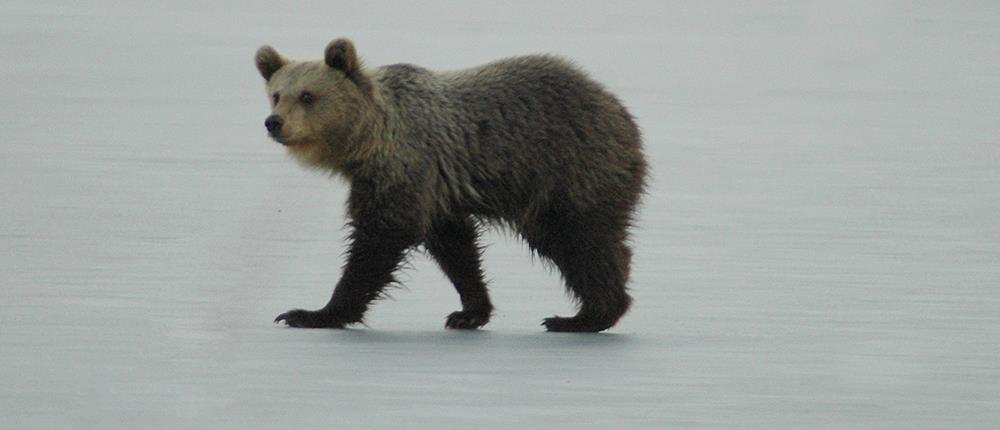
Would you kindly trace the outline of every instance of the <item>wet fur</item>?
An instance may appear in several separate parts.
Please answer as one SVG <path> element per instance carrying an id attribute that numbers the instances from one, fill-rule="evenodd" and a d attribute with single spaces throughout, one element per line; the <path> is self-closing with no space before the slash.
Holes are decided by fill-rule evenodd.
<path id="1" fill-rule="evenodd" d="M 493 309 L 483 278 L 478 233 L 481 222 L 503 225 L 523 237 L 536 254 L 552 262 L 581 307 L 576 317 L 549 317 L 543 323 L 549 331 L 601 331 L 614 325 L 632 302 L 626 290 L 631 257 L 627 232 L 644 187 L 647 168 L 636 123 L 617 98 L 573 65 L 557 57 L 540 55 L 509 58 L 466 70 L 438 72 L 405 63 L 365 70 L 349 41 L 340 38 L 329 45 L 323 61 L 292 62 L 267 46 L 258 51 L 257 64 L 271 94 L 280 93 L 286 104 L 274 105 L 274 113 L 287 118 L 289 152 L 304 164 L 344 176 L 352 184 L 347 208 L 352 232 L 345 270 L 328 305 L 317 311 L 293 310 L 276 318 L 294 327 L 340 327 L 361 321 L 368 305 L 381 294 L 410 248 L 423 245 L 454 284 L 460 296 L 463 309 L 448 316 L 446 327 L 474 329 L 488 322 Z M 317 93 L 318 100 L 313 106 L 296 106 L 294 96 L 305 89 Z"/>

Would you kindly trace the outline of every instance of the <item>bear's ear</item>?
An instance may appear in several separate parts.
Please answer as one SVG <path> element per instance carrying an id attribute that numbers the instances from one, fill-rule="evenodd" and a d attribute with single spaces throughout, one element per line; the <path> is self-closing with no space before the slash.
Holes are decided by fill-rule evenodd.
<path id="1" fill-rule="evenodd" d="M 259 48 L 255 56 L 255 60 L 256 66 L 264 79 L 266 80 L 270 80 L 271 76 L 286 64 L 287 60 L 283 57 L 271 46 L 266 45 Z"/>
<path id="2" fill-rule="evenodd" d="M 345 38 L 339 38 L 329 43 L 326 48 L 325 53 L 325 62 L 329 67 L 343 71 L 346 75 L 351 76 L 356 74 L 360 67 L 356 52 L 352 42 Z"/>

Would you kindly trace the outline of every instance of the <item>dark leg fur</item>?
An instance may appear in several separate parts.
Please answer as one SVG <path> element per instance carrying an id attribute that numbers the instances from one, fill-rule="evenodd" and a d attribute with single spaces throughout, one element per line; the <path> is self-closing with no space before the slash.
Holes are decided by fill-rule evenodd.
<path id="1" fill-rule="evenodd" d="M 449 315 L 446 322 L 446 327 L 456 329 L 476 329 L 489 321 L 493 308 L 488 295 L 481 268 L 480 248 L 476 242 L 478 235 L 475 224 L 469 217 L 438 222 L 434 224 L 425 244 L 427 249 L 453 284 L 460 295 L 462 310 Z"/>
<path id="2" fill-rule="evenodd" d="M 596 332 L 611 328 L 628 309 L 632 299 L 625 290 L 630 264 L 631 252 L 624 243 L 624 227 L 614 227 L 621 224 L 600 219 L 577 223 L 579 214 L 564 212 L 552 212 L 540 218 L 536 229 L 524 232 L 529 243 L 540 256 L 550 259 L 561 272 L 567 287 L 581 304 L 578 314 L 572 317 L 552 317 L 544 320 L 543 324 L 549 332 Z"/>
<path id="3" fill-rule="evenodd" d="M 407 249 L 415 243 L 411 235 L 387 231 L 368 232 L 356 227 L 351 236 L 352 240 L 342 278 L 335 289 L 332 298 L 324 308 L 314 311 L 298 309 L 281 314 L 275 319 L 275 323 L 283 321 L 290 327 L 319 328 L 341 328 L 349 324 L 360 322 L 369 303 L 380 296 L 385 286 L 394 280 L 393 273 L 401 263 Z"/>

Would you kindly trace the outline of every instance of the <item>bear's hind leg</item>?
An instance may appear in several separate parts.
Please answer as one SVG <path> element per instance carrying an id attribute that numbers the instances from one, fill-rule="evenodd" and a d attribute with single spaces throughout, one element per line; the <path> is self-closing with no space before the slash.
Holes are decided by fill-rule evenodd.
<path id="1" fill-rule="evenodd" d="M 489 320 L 493 309 L 483 277 L 480 249 L 477 243 L 478 235 L 474 222 L 468 216 L 434 223 L 425 243 L 426 248 L 453 284 L 460 296 L 462 310 L 454 312 L 447 317 L 446 327 L 454 329 L 475 329 L 486 324 Z"/>
<path id="2" fill-rule="evenodd" d="M 526 235 L 530 245 L 539 255 L 551 260 L 561 272 L 567 288 L 579 302 L 579 312 L 573 317 L 552 317 L 544 319 L 543 324 L 549 332 L 599 332 L 612 327 L 627 312 L 632 300 L 625 288 L 630 268 L 631 251 L 624 242 L 625 234 L 606 230 L 612 223 L 581 223 L 575 226 L 568 215 L 549 218 L 550 222 L 545 222 L 531 235 Z"/>
<path id="3" fill-rule="evenodd" d="M 588 253 L 572 251 L 556 264 L 562 272 L 568 288 L 572 291 L 580 303 L 580 309 L 577 315 L 570 317 L 554 317 L 546 318 L 543 323 L 547 330 L 553 332 L 599 332 L 612 327 L 629 308 L 632 299 L 625 290 L 625 281 L 627 277 L 629 250 L 622 244 L 617 245 L 607 244 L 612 248 L 601 250 L 592 250 Z"/>

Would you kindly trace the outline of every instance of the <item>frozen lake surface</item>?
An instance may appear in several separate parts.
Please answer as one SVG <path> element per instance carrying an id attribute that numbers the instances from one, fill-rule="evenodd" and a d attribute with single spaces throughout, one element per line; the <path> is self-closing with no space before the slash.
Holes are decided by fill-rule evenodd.
<path id="1" fill-rule="evenodd" d="M 0 84 L 4 130 L 0 154 L 0 288 L 0 416 L 5 428 L 630 428 L 998 428 L 1000 421 L 1000 2 L 753 2 L 706 5 L 701 2 L 305 2 L 291 7 L 274 2 L 73 2 L 8 0 L 0 10 Z M 556 275 L 532 260 L 525 246 L 500 232 L 487 234 L 486 266 L 498 314 L 484 331 L 444 331 L 444 317 L 459 306 L 457 295 L 431 261 L 417 254 L 393 298 L 374 305 L 367 327 L 341 331 L 285 329 L 270 322 L 281 311 L 324 304 L 339 274 L 344 243 L 344 184 L 301 169 L 265 136 L 262 122 L 270 110 L 251 56 L 265 42 L 294 57 L 319 57 L 329 39 L 350 36 L 369 65 L 409 62 L 437 69 L 461 68 L 516 54 L 552 51 L 572 58 L 623 98 L 641 123 L 654 177 L 634 238 L 633 309 L 616 328 L 599 335 L 547 335 L 538 324 L 543 317 L 573 312 Z"/>

